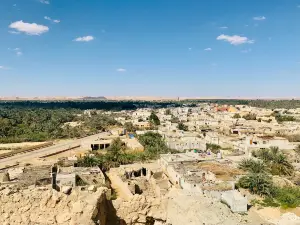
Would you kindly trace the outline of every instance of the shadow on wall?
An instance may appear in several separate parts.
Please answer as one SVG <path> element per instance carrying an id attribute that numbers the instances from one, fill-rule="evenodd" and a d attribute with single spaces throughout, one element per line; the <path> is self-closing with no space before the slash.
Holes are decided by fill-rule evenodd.
<path id="1" fill-rule="evenodd" d="M 107 214 L 106 221 L 105 225 L 131 225 L 129 224 L 128 224 L 121 218 L 117 216 L 117 214 L 116 210 L 113 205 L 112 200 L 108 200 L 110 201 L 106 201 Z M 148 217 L 147 215 L 145 225 L 154 225 L 155 223 L 155 219 L 152 217 Z M 101 222 L 100 224 L 102 224 Z"/>
<path id="2" fill-rule="evenodd" d="M 108 213 L 107 216 L 106 225 L 127 225 L 125 221 L 117 216 L 117 214 L 116 210 L 113 205 L 112 202 L 112 200 L 110 200 L 106 202 L 107 204 Z"/>

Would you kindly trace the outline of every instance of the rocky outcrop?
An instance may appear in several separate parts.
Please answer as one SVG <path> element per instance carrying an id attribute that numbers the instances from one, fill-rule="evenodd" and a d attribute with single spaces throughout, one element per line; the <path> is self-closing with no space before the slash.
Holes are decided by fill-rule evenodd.
<path id="1" fill-rule="evenodd" d="M 28 189 L 18 190 L 8 187 L 2 188 L 0 186 L 0 224 L 15 225 L 19 224 L 26 225 L 31 225 L 35 224 L 44 225 L 54 225 L 58 224 L 63 225 L 91 225 L 96 223 L 105 224 L 106 218 L 106 214 L 105 210 L 107 188 L 101 188 L 94 192 L 74 190 L 68 195 L 49 188 L 43 188 L 29 187 Z"/>
<path id="2" fill-rule="evenodd" d="M 134 195 L 129 201 L 125 201 L 120 198 L 112 201 L 113 206 L 117 213 L 117 216 L 126 222 L 127 225 L 139 225 L 146 224 L 147 219 L 151 219 L 155 221 L 155 224 L 165 224 L 166 218 L 166 207 L 164 203 L 161 199 L 149 197 L 146 197 L 142 195 Z"/>

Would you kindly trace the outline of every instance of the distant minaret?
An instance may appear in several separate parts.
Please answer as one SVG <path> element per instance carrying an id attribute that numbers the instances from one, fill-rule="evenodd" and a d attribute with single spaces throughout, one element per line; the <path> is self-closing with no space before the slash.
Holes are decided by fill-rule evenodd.
<path id="1" fill-rule="evenodd" d="M 180 97 L 178 97 L 177 100 L 180 101 Z"/>

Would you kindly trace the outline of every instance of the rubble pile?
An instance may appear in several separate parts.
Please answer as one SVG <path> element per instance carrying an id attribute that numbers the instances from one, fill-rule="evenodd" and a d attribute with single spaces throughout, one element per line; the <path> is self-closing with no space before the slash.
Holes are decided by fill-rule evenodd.
<path id="1" fill-rule="evenodd" d="M 0 224 L 5 225 L 11 225 L 15 224 L 30 225 L 36 224 L 43 225 L 53 224 L 54 225 L 58 224 L 67 225 L 82 225 L 105 224 L 106 220 L 105 203 L 106 205 L 106 194 L 107 188 L 101 188 L 94 192 L 74 190 L 68 195 L 57 191 L 47 187 L 39 187 L 30 186 L 26 189 L 22 190 L 7 186 L 0 186 Z"/>
<path id="2" fill-rule="evenodd" d="M 113 206 L 116 211 L 118 217 L 125 221 L 126 225 L 144 225 L 149 220 L 153 220 L 155 225 L 161 225 L 166 224 L 165 221 L 167 220 L 166 216 L 166 204 L 164 204 L 164 200 L 158 199 L 159 198 L 146 197 L 142 195 L 135 194 L 130 201 L 125 201 L 120 198 L 112 201 Z"/>
<path id="3" fill-rule="evenodd" d="M 173 225 L 179 225 L 183 224 L 188 225 L 200 225 L 198 224 L 213 225 L 219 224 L 226 225 L 258 225 L 256 224 L 264 225 L 268 225 L 271 223 L 267 223 L 251 210 L 244 214 L 232 213 L 230 209 L 225 204 L 221 203 L 218 199 L 207 196 L 201 194 L 195 195 L 195 193 L 187 192 L 183 190 L 176 189 L 172 189 L 168 194 L 167 217 L 167 222 Z"/>

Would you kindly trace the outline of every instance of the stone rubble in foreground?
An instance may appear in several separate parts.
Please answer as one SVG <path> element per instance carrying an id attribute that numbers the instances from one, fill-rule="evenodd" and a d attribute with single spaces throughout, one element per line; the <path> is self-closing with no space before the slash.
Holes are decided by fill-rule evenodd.
<path id="1" fill-rule="evenodd" d="M 0 193 L 0 224 L 3 225 L 48 225 L 52 224 L 81 225 L 94 225 L 96 220 L 105 221 L 105 193 L 109 190 L 106 188 L 101 188 L 94 192 L 86 192 L 73 190 L 71 194 L 67 195 L 61 192 L 58 192 L 50 187 L 37 187 L 31 186 L 23 190 L 17 190 L 12 187 L 7 187 L 1 186 Z"/>

